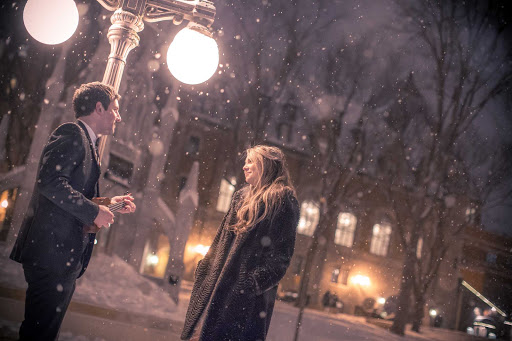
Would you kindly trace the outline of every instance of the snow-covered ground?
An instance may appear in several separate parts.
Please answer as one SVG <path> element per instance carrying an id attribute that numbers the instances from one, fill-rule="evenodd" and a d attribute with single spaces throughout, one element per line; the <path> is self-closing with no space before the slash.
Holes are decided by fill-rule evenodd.
<path id="1" fill-rule="evenodd" d="M 177 321 L 183 321 L 188 303 L 190 292 L 190 283 L 185 283 L 184 288 L 180 293 L 180 301 L 178 305 L 157 285 L 150 280 L 138 274 L 136 270 L 116 256 L 111 257 L 103 254 L 99 254 L 93 258 L 87 272 L 77 283 L 77 287 L 73 300 L 79 302 L 123 312 L 142 314 L 156 318 Z M 333 314 L 307 309 L 304 317 L 299 340 L 331 341 L 340 340 L 397 341 L 424 341 L 428 340 L 443 341 L 471 340 L 470 336 L 442 329 L 424 328 L 422 334 L 412 333 L 408 331 L 406 337 L 399 337 L 382 328 L 367 322 L 364 318 L 345 314 Z M 289 304 L 277 301 L 267 341 L 289 341 L 293 340 L 296 321 L 298 314 L 298 309 Z M 0 286 L 14 288 L 26 288 L 21 265 L 8 259 L 9 250 L 0 247 Z M 69 341 L 116 341 L 106 339 L 100 336 L 91 338 L 81 335 L 76 335 L 71 331 L 66 331 L 60 334 L 60 340 Z M 11 335 L 17 331 L 19 324 L 0 319 L 0 331 L 10 331 Z M 178 336 L 169 332 L 169 340 L 178 340 Z"/>
<path id="2" fill-rule="evenodd" d="M 111 257 L 104 254 L 99 254 L 91 259 L 89 266 L 86 272 L 77 282 L 76 290 L 73 296 L 74 301 L 105 307 L 120 311 L 145 313 L 157 317 L 174 319 L 177 306 L 167 293 L 159 286 L 150 280 L 140 275 L 128 264 L 115 255 Z M 10 251 L 3 247 L 0 251 L 0 285 L 5 287 L 26 288 L 22 267 L 23 266 L 7 258 Z"/>

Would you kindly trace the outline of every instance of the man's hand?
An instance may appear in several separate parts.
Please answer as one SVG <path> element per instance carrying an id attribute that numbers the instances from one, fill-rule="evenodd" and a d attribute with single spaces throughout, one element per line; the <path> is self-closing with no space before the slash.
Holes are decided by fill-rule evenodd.
<path id="1" fill-rule="evenodd" d="M 111 197 L 111 204 L 119 203 L 124 201 L 125 205 L 125 207 L 124 208 L 119 210 L 118 212 L 123 214 L 136 212 L 135 211 L 137 206 L 133 203 L 134 197 L 130 194 L 127 195 Z"/>
<path id="2" fill-rule="evenodd" d="M 95 224 L 99 227 L 107 227 L 114 222 L 114 215 L 107 207 L 103 205 L 99 205 L 99 211 L 97 216 L 94 221 L 94 225 Z"/>

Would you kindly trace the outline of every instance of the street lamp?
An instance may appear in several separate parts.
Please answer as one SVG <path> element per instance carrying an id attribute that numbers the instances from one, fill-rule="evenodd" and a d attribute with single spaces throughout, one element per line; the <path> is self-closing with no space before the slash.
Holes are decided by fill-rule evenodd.
<path id="1" fill-rule="evenodd" d="M 209 79 L 216 71 L 219 59 L 218 47 L 211 34 L 210 27 L 214 20 L 216 10 L 212 2 L 205 0 L 96 0 L 106 9 L 114 12 L 111 18 L 111 25 L 107 36 L 111 45 L 111 51 L 102 83 L 111 85 L 118 91 L 128 53 L 139 44 L 140 39 L 138 33 L 144 29 L 143 21 L 152 22 L 171 20 L 178 26 L 184 20 L 190 21 L 188 25 L 178 33 L 169 48 L 167 58 L 170 71 L 179 81 L 188 84 L 199 84 Z M 59 44 L 67 40 L 75 31 L 78 24 L 78 10 L 73 0 L 28 0 L 24 10 L 23 19 L 28 32 L 35 39 L 46 44 Z"/>
<path id="2" fill-rule="evenodd" d="M 188 25 L 178 33 L 169 48 L 167 58 L 169 68 L 173 75 L 180 81 L 187 84 L 199 84 L 210 78 L 216 71 L 219 59 L 218 45 L 212 37 L 210 29 L 215 17 L 216 9 L 212 2 L 208 0 L 96 0 L 106 9 L 114 12 L 111 17 L 111 24 L 107 36 L 111 46 L 111 50 L 102 82 L 112 86 L 118 92 L 128 54 L 131 50 L 139 45 L 140 38 L 138 34 L 144 27 L 143 21 L 152 22 L 172 20 L 175 25 L 179 25 L 185 20 L 189 21 Z M 76 29 L 78 19 L 64 20 L 64 18 L 77 16 L 78 12 L 76 6 L 72 0 L 29 0 L 24 10 L 24 22 L 29 33 L 37 40 L 47 44 L 58 44 L 68 39 Z M 106 144 L 106 138 L 102 137 L 99 144 L 99 153 L 101 160 Z"/>
<path id="3" fill-rule="evenodd" d="M 78 26 L 79 16 L 78 10 L 73 0 L 47 0 L 43 5 L 41 0 L 28 0 L 23 13 L 23 18 L 24 24 L 27 30 L 32 37 L 41 43 L 53 45 L 62 43 L 71 37 Z"/>

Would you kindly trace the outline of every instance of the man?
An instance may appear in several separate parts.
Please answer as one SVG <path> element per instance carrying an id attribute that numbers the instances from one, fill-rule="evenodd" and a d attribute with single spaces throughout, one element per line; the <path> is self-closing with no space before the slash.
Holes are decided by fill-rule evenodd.
<path id="1" fill-rule="evenodd" d="M 28 284 L 25 305 L 25 318 L 20 328 L 20 340 L 56 340 L 61 324 L 75 288 L 75 282 L 86 270 L 94 246 L 95 233 L 98 229 L 114 222 L 114 216 L 108 207 L 94 203 L 91 199 L 99 195 L 98 181 L 100 174 L 99 160 L 95 145 L 98 135 L 109 135 L 114 133 L 116 123 L 121 121 L 118 101 L 120 97 L 112 87 L 98 82 L 81 85 L 73 97 L 73 107 L 77 121 L 59 126 L 52 134 L 43 150 L 40 160 L 37 179 L 29 207 L 10 257 L 23 265 L 25 278 Z M 111 203 L 125 202 L 125 206 L 119 213 L 133 213 L 136 208 L 131 195 L 112 197 Z"/>

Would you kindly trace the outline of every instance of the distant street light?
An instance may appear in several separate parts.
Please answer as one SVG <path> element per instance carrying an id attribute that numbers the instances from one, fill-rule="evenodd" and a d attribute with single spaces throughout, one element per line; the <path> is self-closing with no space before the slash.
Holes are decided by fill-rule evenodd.
<path id="1" fill-rule="evenodd" d="M 208 251 L 210 247 L 211 246 L 206 246 L 202 244 L 199 244 L 192 247 L 192 251 L 203 256 L 204 257 Z"/>
<path id="2" fill-rule="evenodd" d="M 358 274 L 352 277 L 351 282 L 356 285 L 365 286 L 370 286 L 370 278 L 366 276 Z"/>
<path id="3" fill-rule="evenodd" d="M 111 85 L 118 91 L 128 53 L 139 44 L 140 39 L 137 33 L 143 30 L 144 26 L 143 21 L 152 22 L 171 20 L 177 25 L 181 24 L 184 19 L 189 21 L 188 26 L 179 32 L 169 48 L 167 56 L 168 65 L 171 72 L 179 81 L 188 84 L 199 84 L 209 79 L 216 71 L 219 59 L 219 53 L 217 44 L 213 38 L 209 28 L 214 20 L 216 10 L 212 2 L 204 0 L 97 0 L 103 7 L 114 12 L 111 18 L 112 25 L 107 36 L 111 45 L 111 54 L 109 55 L 107 68 L 102 82 Z M 78 26 L 78 10 L 73 0 L 29 0 L 25 7 L 23 15 L 24 23 L 27 30 L 32 37 L 42 43 L 53 45 L 62 43 L 72 36 Z"/>

